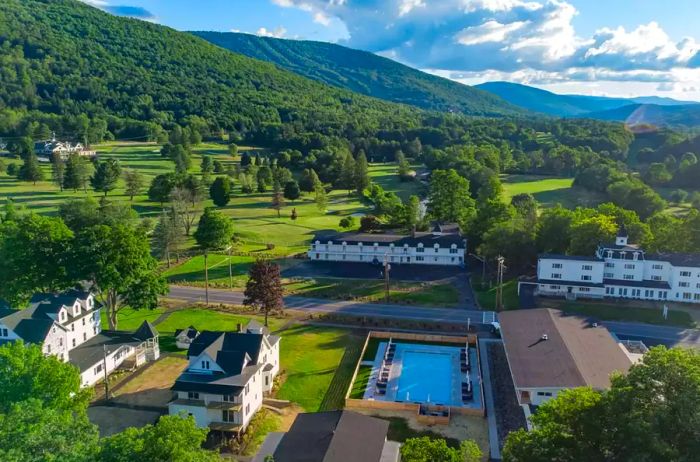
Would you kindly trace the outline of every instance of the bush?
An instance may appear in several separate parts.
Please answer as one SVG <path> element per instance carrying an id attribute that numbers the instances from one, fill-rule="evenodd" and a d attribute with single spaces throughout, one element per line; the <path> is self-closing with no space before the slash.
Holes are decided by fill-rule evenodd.
<path id="1" fill-rule="evenodd" d="M 378 219 L 378 218 L 372 215 L 367 215 L 362 217 L 360 221 L 360 231 L 365 232 L 376 230 L 380 228 L 381 224 Z"/>
<path id="2" fill-rule="evenodd" d="M 339 227 L 346 229 L 352 228 L 355 226 L 356 222 L 355 217 L 351 216 L 347 216 L 347 217 L 342 218 L 339 223 Z"/>

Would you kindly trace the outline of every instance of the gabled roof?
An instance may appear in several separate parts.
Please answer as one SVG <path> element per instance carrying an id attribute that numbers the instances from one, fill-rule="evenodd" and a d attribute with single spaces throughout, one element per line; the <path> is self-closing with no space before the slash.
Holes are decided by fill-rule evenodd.
<path id="1" fill-rule="evenodd" d="M 604 260 L 595 256 L 591 257 L 587 256 L 577 256 L 561 254 L 553 254 L 545 253 L 538 256 L 539 259 L 550 259 L 565 260 L 595 262 L 603 262 Z"/>
<path id="2" fill-rule="evenodd" d="M 233 332 L 203 331 L 191 344 L 188 351 L 188 357 L 194 357 L 206 352 L 212 359 L 216 358 L 219 351 L 237 351 L 247 353 L 251 359 L 252 363 L 257 364 L 258 361 L 264 335 L 244 332 Z"/>
<path id="3" fill-rule="evenodd" d="M 419 232 L 412 235 L 405 235 L 382 233 L 360 233 L 350 232 L 348 233 L 322 232 L 315 235 L 313 241 L 318 241 L 324 244 L 330 241 L 334 244 L 341 244 L 345 242 L 350 245 L 356 245 L 360 243 L 367 246 L 372 246 L 376 243 L 380 246 L 388 247 L 392 244 L 396 247 L 402 247 L 407 244 L 410 247 L 415 247 L 420 243 L 427 247 L 432 247 L 436 244 L 442 247 L 448 247 L 454 244 L 459 248 L 464 247 L 465 243 L 465 239 L 459 234 L 445 234 L 437 235 L 430 232 Z"/>
<path id="4" fill-rule="evenodd" d="M 189 339 L 193 339 L 197 337 L 199 335 L 199 331 L 195 328 L 192 326 L 187 327 L 189 328 L 183 329 L 176 329 L 175 332 L 175 337 L 179 337 L 183 336 Z"/>
<path id="5" fill-rule="evenodd" d="M 648 255 L 646 259 L 663 262 L 670 262 L 675 267 L 700 267 L 700 254 L 682 253 L 660 253 L 658 254 Z"/>
<path id="6" fill-rule="evenodd" d="M 135 333 L 120 331 L 103 331 L 85 342 L 70 350 L 68 354 L 70 363 L 74 364 L 82 372 L 89 369 L 102 360 L 105 352 L 109 355 L 121 347 L 128 345 L 134 347 L 141 345 L 146 340 L 135 337 Z"/>
<path id="7" fill-rule="evenodd" d="M 384 446 L 390 422 L 384 420 L 348 411 L 332 411 L 326 412 L 298 414 L 290 429 L 281 440 L 274 453 L 274 461 L 279 462 L 379 462 Z"/>
<path id="8" fill-rule="evenodd" d="M 134 332 L 133 336 L 138 339 L 144 340 L 148 340 L 153 338 L 158 337 L 159 334 L 155 327 L 148 321 L 143 321 L 139 328 Z"/>
<path id="9" fill-rule="evenodd" d="M 596 327 L 586 318 L 570 315 L 551 309 L 530 309 L 528 310 L 506 311 L 499 314 L 501 332 L 510 368 L 516 388 L 565 388 L 587 386 L 599 389 L 609 388 L 610 384 L 609 375 L 615 371 L 626 372 L 632 364 L 607 329 L 601 326 Z"/>

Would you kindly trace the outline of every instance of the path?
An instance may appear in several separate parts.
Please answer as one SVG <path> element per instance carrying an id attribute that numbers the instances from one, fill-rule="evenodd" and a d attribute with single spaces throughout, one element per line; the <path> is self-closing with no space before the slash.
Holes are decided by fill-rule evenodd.
<path id="1" fill-rule="evenodd" d="M 479 344 L 480 360 L 481 364 L 482 382 L 484 386 L 486 416 L 489 429 L 489 438 L 490 460 L 501 460 L 500 447 L 498 437 L 498 430 L 495 412 L 495 403 L 493 395 L 493 390 L 491 381 L 489 363 L 487 351 L 487 344 L 490 342 L 499 342 L 502 340 L 492 339 L 480 339 Z"/>

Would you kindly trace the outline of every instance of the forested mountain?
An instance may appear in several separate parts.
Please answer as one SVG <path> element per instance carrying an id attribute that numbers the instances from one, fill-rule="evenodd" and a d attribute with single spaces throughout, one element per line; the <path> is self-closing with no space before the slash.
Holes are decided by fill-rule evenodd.
<path id="1" fill-rule="evenodd" d="M 696 111 L 700 112 L 700 104 L 659 97 L 616 98 L 581 95 L 562 95 L 525 85 L 508 82 L 487 82 L 476 87 L 494 94 L 514 104 L 529 110 L 546 114 L 563 117 L 587 117 L 602 120 L 626 121 L 627 117 L 641 107 L 645 108 L 639 115 L 648 113 L 647 120 L 643 117 L 639 118 L 641 123 L 655 123 L 651 121 L 656 119 L 658 125 L 697 125 L 692 114 Z"/>
<path id="2" fill-rule="evenodd" d="M 324 42 L 287 40 L 237 33 L 205 32 L 192 33 L 224 48 L 247 56 L 274 63 L 283 68 L 312 79 L 345 89 L 386 100 L 433 110 L 458 112 L 470 115 L 498 116 L 522 113 L 522 109 L 508 103 L 502 99 L 487 92 L 443 78 L 431 75 L 374 54 Z"/>
<path id="3" fill-rule="evenodd" d="M 631 104 L 622 107 L 588 114 L 587 116 L 599 120 L 603 120 L 624 122 L 631 125 L 637 125 L 641 124 L 645 125 L 679 127 L 695 127 L 700 126 L 700 105 L 696 104 L 682 105 L 664 106 L 652 104 Z"/>
<path id="4" fill-rule="evenodd" d="M 236 132 L 245 138 L 292 139 L 303 144 L 322 137 L 374 132 L 381 128 L 412 127 L 419 123 L 419 112 L 407 106 L 393 104 L 318 83 L 272 65 L 224 50 L 190 34 L 142 21 L 114 16 L 75 0 L 3 0 L 0 5 L 0 135 L 16 132 L 28 117 L 49 128 L 97 140 L 107 130 L 119 137 L 155 136 L 164 127 L 169 130 L 175 123 L 199 126 L 200 131 L 216 132 L 221 129 Z"/>

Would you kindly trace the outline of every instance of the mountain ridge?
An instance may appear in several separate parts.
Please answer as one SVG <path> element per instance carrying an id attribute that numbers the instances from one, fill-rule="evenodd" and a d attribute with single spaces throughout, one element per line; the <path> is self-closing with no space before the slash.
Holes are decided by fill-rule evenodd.
<path id="1" fill-rule="evenodd" d="M 431 110 L 446 112 L 460 112 L 468 115 L 487 116 L 518 115 L 525 111 L 488 92 L 424 72 L 372 53 L 325 42 L 282 39 L 232 32 L 193 31 L 189 33 L 228 50 L 275 64 L 305 77 L 337 87 L 385 100 Z"/>

